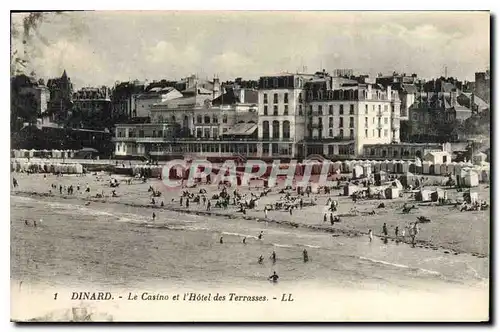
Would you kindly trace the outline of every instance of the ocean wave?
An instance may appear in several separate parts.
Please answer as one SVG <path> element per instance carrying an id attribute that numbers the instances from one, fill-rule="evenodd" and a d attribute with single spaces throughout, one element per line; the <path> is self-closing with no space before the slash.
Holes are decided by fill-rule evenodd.
<path id="1" fill-rule="evenodd" d="M 317 249 L 322 248 L 320 246 L 312 245 L 303 244 L 302 246 L 308 247 L 311 248 Z"/>
<path id="2" fill-rule="evenodd" d="M 361 256 L 357 257 L 362 260 L 368 261 L 384 265 L 397 267 L 405 269 L 413 270 L 426 273 L 429 274 L 437 275 L 441 275 L 441 273 L 440 272 L 426 269 L 423 268 L 413 267 L 406 265 L 388 262 L 386 261 L 373 259 Z"/>
<path id="3" fill-rule="evenodd" d="M 258 237 L 256 236 L 243 234 L 241 233 L 227 232 L 223 232 L 220 234 L 227 235 L 232 235 L 236 236 L 249 238 L 258 239 Z"/>
<path id="4" fill-rule="evenodd" d="M 289 245 L 275 243 L 271 244 L 276 247 L 289 248 L 293 248 L 293 246 Z"/>

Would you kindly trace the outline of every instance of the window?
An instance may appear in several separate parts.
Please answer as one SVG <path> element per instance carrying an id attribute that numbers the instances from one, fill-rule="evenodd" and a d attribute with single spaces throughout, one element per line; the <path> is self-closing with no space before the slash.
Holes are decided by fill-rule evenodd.
<path id="1" fill-rule="evenodd" d="M 384 137 L 388 137 L 388 131 L 386 128 L 384 131 Z"/>
<path id="2" fill-rule="evenodd" d="M 299 116 L 302 116 L 303 114 L 303 112 L 302 105 L 299 105 Z"/>
<path id="3" fill-rule="evenodd" d="M 273 107 L 273 115 L 276 116 L 278 115 L 278 107 L 279 106 L 275 105 Z"/>
<path id="4" fill-rule="evenodd" d="M 332 128 L 333 126 L 333 117 L 329 117 L 329 128 Z"/>
<path id="5" fill-rule="evenodd" d="M 365 128 L 368 128 L 368 117 L 365 117 Z"/>
<path id="6" fill-rule="evenodd" d="M 264 121 L 262 125 L 263 137 L 265 139 L 269 139 L 270 133 L 269 128 L 270 130 L 269 126 L 269 122 L 268 121 Z"/>
<path id="7" fill-rule="evenodd" d="M 285 139 L 289 139 L 290 137 L 290 122 L 288 121 L 284 121 L 283 124 L 283 138 Z"/>
<path id="8" fill-rule="evenodd" d="M 318 115 L 322 115 L 322 105 L 318 105 Z"/>
<path id="9" fill-rule="evenodd" d="M 378 138 L 381 138 L 381 129 L 378 129 Z"/>
<path id="10" fill-rule="evenodd" d="M 139 130 L 139 137 L 145 137 L 144 130 Z"/>
<path id="11" fill-rule="evenodd" d="M 268 79 L 265 79 L 264 82 L 264 88 L 267 88 L 269 86 L 269 82 Z"/>
<path id="12" fill-rule="evenodd" d="M 279 79 L 275 78 L 273 80 L 273 87 L 277 88 L 278 86 L 278 80 Z"/>
<path id="13" fill-rule="evenodd" d="M 333 115 L 333 105 L 329 105 L 329 115 Z"/>
<path id="14" fill-rule="evenodd" d="M 372 124 L 375 124 L 375 118 L 376 117 L 372 118 Z"/>
<path id="15" fill-rule="evenodd" d="M 378 105 L 378 111 L 381 112 L 381 105 Z"/>
<path id="16" fill-rule="evenodd" d="M 352 129 L 350 129 L 350 139 L 354 139 L 354 130 Z"/>
<path id="17" fill-rule="evenodd" d="M 288 93 L 285 93 L 284 96 L 284 102 L 285 104 L 288 103 Z"/>
<path id="18" fill-rule="evenodd" d="M 219 135 L 218 128 L 216 127 L 214 128 L 212 128 L 212 136 L 213 138 L 217 138 Z"/>
<path id="19" fill-rule="evenodd" d="M 368 138 L 368 129 L 365 129 L 365 138 Z"/>
<path id="20" fill-rule="evenodd" d="M 329 137 L 333 137 L 333 129 L 330 128 L 329 131 Z"/>
<path id="21" fill-rule="evenodd" d="M 447 162 L 447 156 L 443 156 L 442 158 L 443 160 L 443 164 L 446 164 Z"/>
<path id="22" fill-rule="evenodd" d="M 158 137 L 163 137 L 163 132 L 164 131 L 160 130 L 158 132 Z"/>
<path id="23" fill-rule="evenodd" d="M 284 108 L 284 115 L 289 115 L 288 110 L 288 105 L 285 105 Z"/>
<path id="24" fill-rule="evenodd" d="M 386 116 L 384 119 L 384 124 L 388 125 L 386 124 L 388 124 L 388 119 Z"/>
<path id="25" fill-rule="evenodd" d="M 223 128 L 223 133 L 226 133 L 228 130 L 228 128 Z"/>
<path id="26" fill-rule="evenodd" d="M 302 93 L 303 92 L 299 93 L 298 99 L 299 103 L 302 103 L 303 100 Z"/>
<path id="27" fill-rule="evenodd" d="M 349 113 L 350 115 L 354 115 L 354 104 L 350 104 L 350 108 Z"/>
<path id="28" fill-rule="evenodd" d="M 384 105 L 384 111 L 388 111 L 388 105 Z"/>
<path id="29" fill-rule="evenodd" d="M 202 117 L 203 116 L 199 115 L 197 117 L 197 123 L 202 123 Z"/>
<path id="30" fill-rule="evenodd" d="M 210 128 L 204 128 L 204 133 L 203 137 L 206 138 L 210 138 Z"/>
<path id="31" fill-rule="evenodd" d="M 312 115 L 313 110 L 313 106 L 311 104 L 309 107 L 309 114 L 307 115 Z"/>
<path id="32" fill-rule="evenodd" d="M 215 115 L 213 115 L 212 122 L 216 124 L 218 123 L 218 117 Z"/>
<path id="33" fill-rule="evenodd" d="M 268 107 L 266 104 L 264 107 L 264 113 L 262 114 L 267 115 L 268 115 Z"/>
<path id="34" fill-rule="evenodd" d="M 223 116 L 223 123 L 227 123 L 227 116 L 225 113 Z"/>
<path id="35" fill-rule="evenodd" d="M 343 118 L 341 118 L 343 117 L 339 118 L 339 128 L 342 128 L 343 126 Z"/>
<path id="36" fill-rule="evenodd" d="M 375 129 L 373 129 L 372 132 L 372 137 L 375 137 Z"/>
<path id="37" fill-rule="evenodd" d="M 264 102 L 262 103 L 267 104 L 268 102 L 268 97 L 267 93 L 264 93 L 263 96 Z"/>
<path id="38" fill-rule="evenodd" d="M 176 118 L 175 115 L 172 115 L 171 117 L 171 121 L 174 122 L 176 122 Z"/>
<path id="39" fill-rule="evenodd" d="M 206 115 L 204 117 L 204 123 L 206 124 L 210 124 L 210 116 Z"/>
<path id="40" fill-rule="evenodd" d="M 276 104 L 278 103 L 278 95 L 279 94 L 275 93 L 273 99 L 273 103 Z"/>
<path id="41" fill-rule="evenodd" d="M 368 114 L 368 105 L 365 105 L 365 114 Z"/>
<path id="42" fill-rule="evenodd" d="M 333 150 L 333 146 L 331 145 L 329 145 L 328 148 L 328 153 L 329 155 L 333 155 L 334 154 Z M 330 136 L 332 136 L 331 134 Z"/>
<path id="43" fill-rule="evenodd" d="M 343 105 L 339 105 L 339 115 L 343 115 L 344 114 Z"/>
<path id="44" fill-rule="evenodd" d="M 354 128 L 354 117 L 350 117 L 349 127 L 352 128 Z"/>
<path id="45" fill-rule="evenodd" d="M 375 105 L 372 105 L 372 110 L 375 111 Z"/>
<path id="46" fill-rule="evenodd" d="M 342 139 L 344 137 L 344 133 L 343 129 L 340 129 L 339 134 L 339 135 Z"/>
<path id="47" fill-rule="evenodd" d="M 197 138 L 201 138 L 202 136 L 202 128 L 197 128 L 196 132 L 196 136 Z"/>
<path id="48" fill-rule="evenodd" d="M 263 154 L 265 155 L 269 155 L 269 144 L 263 144 Z"/>
<path id="49" fill-rule="evenodd" d="M 279 139 L 280 135 L 280 125 L 279 121 L 275 120 L 274 120 L 272 124 L 272 135 L 273 139 Z"/>

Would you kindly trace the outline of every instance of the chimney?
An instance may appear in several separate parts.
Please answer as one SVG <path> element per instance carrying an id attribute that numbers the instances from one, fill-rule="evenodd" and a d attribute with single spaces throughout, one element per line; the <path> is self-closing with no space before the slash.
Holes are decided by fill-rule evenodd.
<path id="1" fill-rule="evenodd" d="M 392 88 L 389 84 L 387 87 L 387 99 L 390 100 L 391 100 Z"/>
<path id="2" fill-rule="evenodd" d="M 367 94 L 368 93 L 367 99 L 372 99 L 372 85 L 370 84 L 368 84 Z"/>

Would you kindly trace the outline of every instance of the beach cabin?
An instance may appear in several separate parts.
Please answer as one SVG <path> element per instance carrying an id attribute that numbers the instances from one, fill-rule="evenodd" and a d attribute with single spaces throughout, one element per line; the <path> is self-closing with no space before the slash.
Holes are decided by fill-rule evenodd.
<path id="1" fill-rule="evenodd" d="M 446 165 L 446 173 L 453 175 L 455 174 L 455 167 L 457 163 L 456 162 L 452 162 L 452 163 Z"/>
<path id="2" fill-rule="evenodd" d="M 423 158 L 424 161 L 429 161 L 433 164 L 446 164 L 451 162 L 451 155 L 449 152 L 445 151 L 434 151 L 432 152 L 428 152 Z"/>
<path id="3" fill-rule="evenodd" d="M 384 192 L 386 200 L 387 199 L 392 199 L 399 198 L 399 189 L 396 187 L 387 187 Z"/>
<path id="4" fill-rule="evenodd" d="M 448 167 L 447 167 L 448 165 L 446 164 L 441 164 L 440 167 L 440 174 L 443 175 L 447 174 L 448 172 L 447 173 Z"/>
<path id="5" fill-rule="evenodd" d="M 422 173 L 425 174 L 430 174 L 431 172 L 431 167 L 432 163 L 428 161 L 424 161 L 422 164 Z M 410 170 L 411 172 L 411 167 Z"/>
<path id="6" fill-rule="evenodd" d="M 464 187 L 477 187 L 479 184 L 479 176 L 477 172 L 472 169 L 468 168 L 467 169 L 463 169 L 460 176 L 460 185 Z"/>
<path id="7" fill-rule="evenodd" d="M 344 192 L 343 190 L 344 196 L 350 196 L 355 192 L 359 191 L 360 188 L 357 186 L 349 185 L 345 185 L 344 188 Z"/>
<path id="8" fill-rule="evenodd" d="M 475 165 L 482 165 L 485 161 L 486 163 L 487 156 L 486 154 L 482 152 L 478 152 L 472 156 L 472 163 Z"/>
<path id="9" fill-rule="evenodd" d="M 440 200 L 438 199 L 446 199 L 446 191 L 443 190 L 439 188 L 437 188 L 435 192 L 434 190 L 431 194 L 431 201 L 436 202 Z"/>
<path id="10" fill-rule="evenodd" d="M 412 172 L 407 172 L 401 176 L 399 178 L 401 183 L 404 187 L 415 186 L 416 186 L 417 175 L 416 177 Z"/>
<path id="11" fill-rule="evenodd" d="M 420 190 L 416 193 L 415 194 L 415 199 L 422 202 L 431 201 L 431 195 L 432 191 L 428 190 Z"/>

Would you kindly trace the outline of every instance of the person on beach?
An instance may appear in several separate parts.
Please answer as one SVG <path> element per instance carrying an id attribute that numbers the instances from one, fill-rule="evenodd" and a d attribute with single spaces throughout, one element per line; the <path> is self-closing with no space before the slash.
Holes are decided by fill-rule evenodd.
<path id="1" fill-rule="evenodd" d="M 262 240 L 263 235 L 263 231 L 262 230 L 258 236 L 258 239 L 261 240 Z"/>
<path id="2" fill-rule="evenodd" d="M 242 242 L 244 243 L 242 244 L 246 244 L 246 237 L 244 237 Z"/>
<path id="3" fill-rule="evenodd" d="M 16 188 L 18 187 L 18 183 L 17 179 L 13 178 L 13 187 Z"/>
<path id="4" fill-rule="evenodd" d="M 203 205 L 207 205 L 206 204 L 207 199 L 205 195 L 204 194 L 202 198 L 203 202 Z"/>
<path id="5" fill-rule="evenodd" d="M 219 242 L 221 244 L 223 244 L 223 238 L 221 235 Z"/>
<path id="6" fill-rule="evenodd" d="M 269 278 L 269 280 L 275 283 L 278 281 L 279 277 L 276 273 L 276 270 L 275 272 L 274 270 L 273 275 L 272 274 Z"/>
<path id="7" fill-rule="evenodd" d="M 63 188 L 61 184 L 59 187 L 60 194 L 62 194 L 62 193 Z"/>
<path id="8" fill-rule="evenodd" d="M 303 209 L 303 200 L 301 197 L 299 201 L 300 209 Z"/>
<path id="9" fill-rule="evenodd" d="M 206 208 L 207 211 L 210 211 L 211 207 L 211 202 L 210 199 L 207 203 Z"/>
<path id="10" fill-rule="evenodd" d="M 324 213 L 323 222 L 326 223 L 327 221 L 327 215 L 328 214 Z"/>
<path id="11" fill-rule="evenodd" d="M 164 207 L 164 202 L 162 200 L 160 206 L 163 207 Z"/>
<path id="12" fill-rule="evenodd" d="M 183 196 L 181 196 L 180 199 L 180 205 L 182 208 L 183 204 Z"/>
<path id="13" fill-rule="evenodd" d="M 186 201 L 186 208 L 189 208 L 189 198 L 187 198 Z"/>
<path id="14" fill-rule="evenodd" d="M 156 218 L 156 215 L 153 211 L 152 218 L 154 222 Z"/>
<path id="15" fill-rule="evenodd" d="M 293 207 L 290 207 L 289 212 L 291 216 L 292 214 Z"/>
<path id="16" fill-rule="evenodd" d="M 388 231 L 386 223 L 384 223 L 383 226 L 383 233 L 386 237 L 388 235 Z"/>
<path id="17" fill-rule="evenodd" d="M 267 206 L 265 206 L 264 211 L 265 218 L 267 219 L 268 215 L 268 210 Z"/>
<path id="18" fill-rule="evenodd" d="M 330 213 L 330 222 L 333 227 L 335 220 L 333 214 L 334 213 Z"/>
<path id="19" fill-rule="evenodd" d="M 259 265 L 260 264 L 263 264 L 264 259 L 262 255 L 261 255 L 258 260 Z"/>
<path id="20" fill-rule="evenodd" d="M 373 233 L 371 229 L 370 229 L 368 233 L 369 239 L 371 243 L 373 240 Z"/>
<path id="21" fill-rule="evenodd" d="M 399 228 L 400 227 L 396 226 L 395 230 L 395 234 L 396 240 L 398 238 L 399 234 Z"/>

